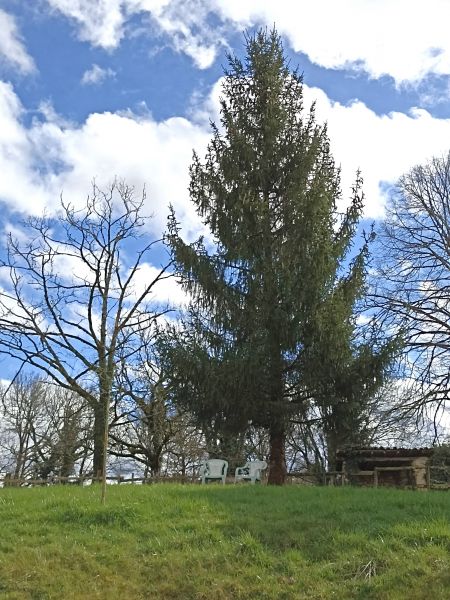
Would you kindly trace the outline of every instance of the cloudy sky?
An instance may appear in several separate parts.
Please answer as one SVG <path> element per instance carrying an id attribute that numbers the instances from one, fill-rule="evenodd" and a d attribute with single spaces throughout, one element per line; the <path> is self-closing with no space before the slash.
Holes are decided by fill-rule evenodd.
<path id="1" fill-rule="evenodd" d="M 194 147 L 201 156 L 210 135 L 209 119 L 216 119 L 222 70 L 227 52 L 243 53 L 243 32 L 274 23 L 284 40 L 286 55 L 304 74 L 306 105 L 316 100 L 318 120 L 327 120 L 335 158 L 342 167 L 344 198 L 359 167 L 364 177 L 366 201 L 365 215 L 368 220 L 381 219 L 389 189 L 399 176 L 414 165 L 450 150 L 450 1 L 368 0 L 139 0 L 0 0 L 0 231 L 17 231 L 17 221 L 25 216 L 51 212 L 59 206 L 61 192 L 66 200 L 83 204 L 94 177 L 98 185 L 106 185 L 118 176 L 139 189 L 147 189 L 147 212 L 153 214 L 152 233 L 158 238 L 165 226 L 169 203 L 174 205 L 185 235 L 193 239 L 200 227 L 187 195 L 188 169 Z M 160 300 L 181 295 L 172 280 L 161 289 Z M 151 273 L 159 265 L 157 256 L 153 264 L 144 265 Z"/>
<path id="2" fill-rule="evenodd" d="M 227 51 L 242 53 L 244 30 L 276 23 L 292 63 L 304 72 L 306 104 L 316 100 L 318 120 L 327 120 L 335 156 L 343 171 L 344 192 L 350 187 L 356 168 L 361 168 L 365 182 L 367 218 L 380 219 L 389 185 L 411 166 L 450 149 L 450 1 L 434 0 L 414 3 L 409 0 L 81 0 L 0 0 L 0 198 L 5 225 L 24 215 L 56 207 L 61 193 L 73 202 L 83 202 L 93 178 L 101 185 L 118 176 L 139 187 L 146 185 L 155 231 L 163 229 L 169 201 L 175 206 L 186 230 L 194 234 L 198 226 L 186 194 L 187 170 L 193 147 L 201 154 L 210 135 L 208 119 L 216 115 L 222 69 Z"/>
<path id="3" fill-rule="evenodd" d="M 153 214 L 152 233 L 158 238 L 165 226 L 169 203 L 174 205 L 186 237 L 193 238 L 201 229 L 187 195 L 188 169 L 194 147 L 201 156 L 211 135 L 209 121 L 217 118 L 220 83 L 227 52 L 243 53 L 243 32 L 275 24 L 284 41 L 289 61 L 304 73 L 306 106 L 316 100 L 318 120 L 327 120 L 335 158 L 342 167 L 344 199 L 359 167 L 365 180 L 366 219 L 380 220 L 390 187 L 409 167 L 450 150 L 450 0 L 428 0 L 427 4 L 403 0 L 71 0 L 0 0 L 0 194 L 2 231 L 17 230 L 17 221 L 25 216 L 56 210 L 62 193 L 66 200 L 83 205 L 93 179 L 102 187 L 118 177 L 147 192 L 147 212 Z M 176 297 L 174 281 L 161 286 L 161 299 Z"/>

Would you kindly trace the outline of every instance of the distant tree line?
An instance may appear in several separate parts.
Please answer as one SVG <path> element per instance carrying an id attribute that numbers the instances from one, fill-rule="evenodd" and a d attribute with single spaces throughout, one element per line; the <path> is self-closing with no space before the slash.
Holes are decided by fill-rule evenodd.
<path id="1" fill-rule="evenodd" d="M 36 376 L 20 375 L 12 384 L 1 388 L 2 400 L 0 407 L 0 479 L 55 481 L 80 478 L 88 480 L 97 476 L 93 469 L 94 440 L 93 411 L 83 398 Z M 157 392 L 156 398 L 150 391 L 145 407 L 128 414 L 112 407 L 112 414 L 121 414 L 120 418 L 110 420 L 109 475 L 150 479 L 173 477 L 188 481 L 197 478 L 199 464 L 207 457 L 226 457 L 232 470 L 249 459 L 269 455 L 269 437 L 264 429 L 251 426 L 243 434 L 228 436 L 215 431 L 213 427 L 202 430 L 193 415 L 179 411 Z M 308 422 L 292 422 L 287 429 L 285 451 L 288 472 L 297 476 L 308 474 L 316 477 L 319 483 L 327 466 L 327 447 L 320 420 L 311 418 Z M 402 442 L 408 444 L 418 438 L 412 419 L 402 419 L 400 436 L 398 413 L 393 420 L 390 410 L 382 409 L 375 400 L 378 413 L 373 415 L 366 431 L 368 443 Z"/>

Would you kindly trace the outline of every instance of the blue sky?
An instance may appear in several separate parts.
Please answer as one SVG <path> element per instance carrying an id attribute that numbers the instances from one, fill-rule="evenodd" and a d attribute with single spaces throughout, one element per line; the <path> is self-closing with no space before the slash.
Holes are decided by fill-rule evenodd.
<path id="1" fill-rule="evenodd" d="M 210 137 L 209 118 L 217 119 L 220 79 L 227 51 L 243 53 L 243 31 L 276 23 L 292 65 L 304 72 L 306 106 L 316 100 L 318 120 L 328 120 L 333 152 L 342 169 L 344 200 L 359 167 L 365 180 L 366 219 L 381 219 L 389 188 L 401 174 L 414 165 L 450 150 L 450 1 L 434 0 L 416 3 L 409 0 L 77 0 L 0 0 L 0 198 L 3 233 L 13 228 L 20 217 L 55 211 L 61 195 L 78 205 L 83 203 L 94 177 L 100 186 L 118 176 L 139 189 L 146 185 L 148 212 L 153 214 L 152 233 L 159 236 L 165 225 L 169 202 L 173 204 L 187 236 L 193 238 L 201 228 L 187 196 L 188 168 L 194 147 L 201 155 Z M 173 282 L 161 290 L 161 298 L 177 296 Z"/>

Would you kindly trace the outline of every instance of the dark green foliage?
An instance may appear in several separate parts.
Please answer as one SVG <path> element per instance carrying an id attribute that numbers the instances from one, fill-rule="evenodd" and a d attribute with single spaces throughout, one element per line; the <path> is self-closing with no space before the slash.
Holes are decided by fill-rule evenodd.
<path id="1" fill-rule="evenodd" d="M 378 374 L 384 365 L 365 345 L 356 349 L 353 311 L 364 290 L 364 275 L 369 239 L 349 266 L 349 255 L 362 209 L 361 179 L 358 174 L 346 213 L 337 213 L 337 203 L 341 200 L 340 173 L 331 155 L 326 127 L 315 123 L 314 107 L 304 115 L 301 75 L 289 69 L 278 33 L 262 30 L 246 40 L 247 56 L 244 63 L 231 55 L 223 86 L 220 127 L 212 124 L 213 134 L 204 162 L 194 153 L 190 187 L 191 199 L 212 236 L 188 246 L 181 238 L 174 213 L 170 216 L 168 240 L 180 278 L 194 300 L 181 328 L 175 328 L 163 343 L 171 387 L 179 402 L 188 406 L 202 423 L 213 423 L 221 430 L 242 431 L 250 423 L 270 430 L 272 447 L 271 468 L 284 459 L 281 452 L 287 422 L 306 401 L 317 400 L 320 407 L 337 396 L 344 402 L 353 402 L 358 390 L 348 390 L 356 371 L 359 385 Z M 277 444 L 279 457 L 273 456 Z"/>

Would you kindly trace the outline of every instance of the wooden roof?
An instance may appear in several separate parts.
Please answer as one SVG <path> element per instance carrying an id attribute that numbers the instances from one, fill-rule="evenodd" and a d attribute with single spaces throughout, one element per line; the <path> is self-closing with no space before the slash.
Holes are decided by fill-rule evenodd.
<path id="1" fill-rule="evenodd" d="M 338 450 L 336 454 L 336 459 L 342 459 L 354 457 L 384 457 L 388 458 L 403 457 L 409 457 L 432 456 L 434 452 L 434 448 L 404 448 L 390 447 L 392 448 L 384 447 L 349 447 Z"/>

